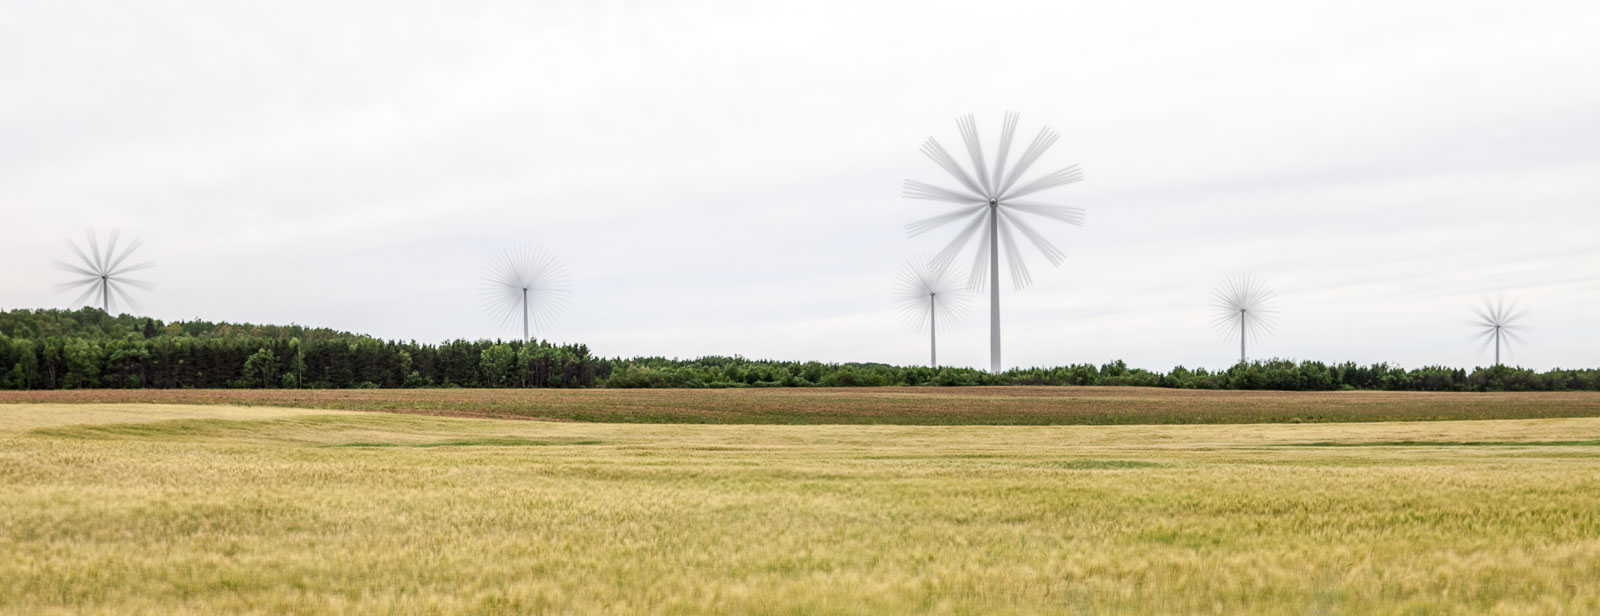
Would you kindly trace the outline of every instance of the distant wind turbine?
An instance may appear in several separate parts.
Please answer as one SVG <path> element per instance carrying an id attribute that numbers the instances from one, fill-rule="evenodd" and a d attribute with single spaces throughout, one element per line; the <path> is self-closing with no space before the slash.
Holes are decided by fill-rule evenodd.
<path id="1" fill-rule="evenodd" d="M 66 243 L 78 259 L 78 265 L 58 260 L 54 264 L 57 269 L 75 274 L 81 277 L 56 285 L 57 291 L 84 289 L 81 295 L 72 302 L 73 306 L 96 303 L 109 315 L 115 302 L 114 296 L 120 299 L 131 307 L 137 308 L 137 304 L 129 294 L 128 287 L 149 291 L 155 288 L 150 283 L 125 277 L 129 273 L 153 267 L 153 262 L 128 263 L 128 259 L 143 243 L 136 238 L 118 249 L 120 230 L 112 230 L 103 251 L 93 229 L 85 231 L 88 249 L 87 253 L 70 240 Z"/>
<path id="2" fill-rule="evenodd" d="M 1264 281 L 1247 272 L 1226 277 L 1213 291 L 1214 328 L 1226 338 L 1238 337 L 1240 348 L 1240 363 L 1247 361 L 1246 341 L 1259 341 L 1272 332 L 1273 321 L 1277 312 L 1274 308 L 1275 294 Z"/>
<path id="3" fill-rule="evenodd" d="M 916 258 L 907 262 L 900 275 L 894 298 L 903 317 L 920 331 L 925 324 L 930 334 L 930 366 L 937 367 L 936 331 L 939 324 L 950 325 L 964 317 L 969 307 L 969 297 L 964 291 L 962 281 L 948 268 L 948 262 L 937 263 L 925 258 Z"/>
<path id="4" fill-rule="evenodd" d="M 1007 165 L 1019 115 L 1009 111 L 1004 116 L 995 163 L 992 170 L 987 166 L 972 113 L 956 119 L 973 167 L 971 173 L 959 163 L 931 136 L 920 150 L 959 183 L 959 188 L 946 188 L 912 180 L 904 181 L 903 197 L 959 204 L 955 210 L 906 225 L 908 236 L 916 236 L 951 223 L 961 223 L 956 236 L 933 258 L 936 263 L 949 264 L 975 236 L 979 239 L 976 256 L 968 277 L 968 288 L 976 292 L 987 284 L 990 292 L 990 339 L 991 371 L 998 372 L 1002 369 L 999 294 L 999 252 L 1003 243 L 1014 289 L 1021 290 L 1032 282 L 1015 235 L 1022 235 L 1055 266 L 1060 264 L 1066 256 L 1021 216 L 1025 214 L 1079 226 L 1084 222 L 1084 209 L 1024 200 L 1029 195 L 1082 180 L 1082 173 L 1075 164 L 1019 184 L 1019 180 L 1060 137 L 1051 129 L 1044 126 L 1010 169 Z"/>
<path id="5" fill-rule="evenodd" d="M 483 285 L 483 298 L 487 309 L 502 327 L 510 326 L 520 314 L 524 342 L 530 340 L 532 331 L 552 323 L 565 307 L 569 294 L 564 268 L 554 254 L 538 248 L 518 247 L 506 249 L 489 264 L 481 278 Z"/>
<path id="6" fill-rule="evenodd" d="M 1485 348 L 1492 343 L 1494 347 L 1494 366 L 1501 365 L 1501 349 L 1504 345 L 1509 351 L 1512 341 L 1519 344 L 1524 342 L 1518 333 L 1523 327 L 1516 323 L 1528 313 L 1524 310 L 1519 310 L 1514 300 L 1508 303 L 1502 295 L 1491 301 L 1485 298 L 1483 307 L 1473 309 L 1479 320 L 1470 323 L 1479 330 L 1473 337 L 1482 339 L 1483 344 L 1480 348 Z"/>

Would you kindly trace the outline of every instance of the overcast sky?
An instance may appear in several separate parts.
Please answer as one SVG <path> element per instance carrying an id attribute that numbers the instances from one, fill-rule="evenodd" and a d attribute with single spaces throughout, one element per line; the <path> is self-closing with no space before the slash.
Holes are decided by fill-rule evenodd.
<path id="1" fill-rule="evenodd" d="M 1271 282 L 1279 296 L 1277 330 L 1252 356 L 1470 366 L 1490 363 L 1468 326 L 1473 306 L 1500 292 L 1527 308 L 1525 342 L 1510 358 L 1533 368 L 1600 366 L 1600 2 L 1564 2 L 783 2 L 587 2 L 421 3 L 14 2 L 0 3 L 0 308 L 67 307 L 74 295 L 52 289 L 69 276 L 50 267 L 89 226 L 142 238 L 155 291 L 139 293 L 139 313 L 161 318 L 308 324 L 418 341 L 519 335 L 486 315 L 478 278 L 498 249 L 525 243 L 556 251 L 571 274 L 573 297 L 565 316 L 538 336 L 587 343 L 602 356 L 740 354 L 751 358 L 926 362 L 927 338 L 899 320 L 889 296 L 905 259 L 938 250 L 953 228 L 908 240 L 902 225 L 946 207 L 899 197 L 902 179 L 952 184 L 917 148 L 930 135 L 961 153 L 955 118 L 971 111 L 991 147 L 1004 110 L 1021 111 L 1021 140 L 1047 124 L 1063 136 L 1036 169 L 1082 164 L 1087 180 L 1038 197 L 1088 209 L 1087 226 L 1038 225 L 1069 257 L 1059 269 L 1027 250 L 1035 284 L 1019 292 L 1002 285 L 1006 366 L 1125 360 L 1137 367 L 1228 366 L 1238 349 L 1211 329 L 1207 295 L 1225 274 L 1248 269 Z M 988 366 L 986 297 L 963 323 L 940 332 L 945 363 Z"/>

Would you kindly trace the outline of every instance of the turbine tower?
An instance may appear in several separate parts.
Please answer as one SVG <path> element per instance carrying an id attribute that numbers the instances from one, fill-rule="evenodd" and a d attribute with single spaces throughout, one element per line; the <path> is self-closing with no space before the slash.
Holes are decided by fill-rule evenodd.
<path id="1" fill-rule="evenodd" d="M 550 324 L 563 310 L 569 294 L 565 272 L 560 262 L 554 254 L 538 248 L 517 247 L 506 249 L 488 265 L 482 277 L 484 306 L 502 327 L 509 327 L 520 316 L 524 342 L 531 340 L 531 334 L 536 328 Z"/>
<path id="2" fill-rule="evenodd" d="M 1273 307 L 1275 294 L 1264 281 L 1247 272 L 1226 277 L 1213 291 L 1214 327 L 1226 338 L 1238 337 L 1240 348 L 1240 363 L 1247 361 L 1246 341 L 1259 341 L 1272 332 L 1273 320 L 1277 312 Z"/>
<path id="3" fill-rule="evenodd" d="M 71 305 L 98 304 L 109 316 L 116 296 L 133 308 L 138 306 L 127 291 L 128 287 L 151 291 L 154 286 L 147 282 L 127 278 L 125 274 L 153 267 L 153 262 L 130 264 L 126 261 L 142 244 L 141 240 L 135 239 L 125 244 L 119 252 L 118 245 L 120 230 L 112 229 L 103 252 L 93 229 L 85 231 L 89 252 L 85 253 L 76 243 L 70 240 L 66 243 L 80 262 L 76 265 L 58 260 L 54 264 L 57 269 L 72 273 L 82 277 L 56 285 L 57 292 L 84 288 L 84 292 L 73 301 Z"/>
<path id="4" fill-rule="evenodd" d="M 1025 214 L 1079 226 L 1084 223 L 1084 209 L 1022 199 L 1042 191 L 1080 181 L 1084 176 L 1075 164 L 1019 184 L 1019 180 L 1060 137 L 1050 127 L 1043 127 L 1010 169 L 1007 165 L 1019 115 L 1013 111 L 1004 114 L 995 162 L 991 170 L 986 161 L 972 113 L 956 120 L 973 168 L 970 173 L 930 136 L 920 150 L 960 184 L 950 189 L 913 180 L 904 181 L 903 197 L 959 204 L 955 210 L 906 225 L 908 235 L 914 237 L 951 223 L 961 223 L 955 237 L 934 258 L 935 264 L 948 265 L 974 237 L 978 238 L 977 252 L 967 280 L 970 291 L 981 291 L 987 282 L 990 298 L 990 349 L 992 373 L 1001 371 L 1001 325 L 998 281 L 1000 253 L 1003 244 L 1014 290 L 1023 289 L 1032 282 L 1015 235 L 1022 235 L 1055 266 L 1065 259 L 1065 254 L 1021 216 Z"/>
<path id="5" fill-rule="evenodd" d="M 894 298 L 903 317 L 920 331 L 923 325 L 927 325 L 930 335 L 930 366 L 937 368 L 936 330 L 941 321 L 947 325 L 957 321 L 965 315 L 968 309 L 968 296 L 963 292 L 962 284 L 948 266 L 948 262 L 941 264 L 919 257 L 906 263 L 900 275 Z"/>
<path id="6" fill-rule="evenodd" d="M 1508 302 L 1502 295 L 1492 301 L 1485 299 L 1483 307 L 1473 310 L 1480 320 L 1471 323 L 1480 330 L 1474 337 L 1483 339 L 1485 348 L 1492 343 L 1494 347 L 1494 366 L 1501 365 L 1501 349 L 1503 345 L 1509 349 L 1513 341 L 1521 344 L 1522 340 L 1518 333 L 1523 327 L 1515 324 L 1526 315 L 1526 311 L 1517 309 L 1515 301 Z"/>

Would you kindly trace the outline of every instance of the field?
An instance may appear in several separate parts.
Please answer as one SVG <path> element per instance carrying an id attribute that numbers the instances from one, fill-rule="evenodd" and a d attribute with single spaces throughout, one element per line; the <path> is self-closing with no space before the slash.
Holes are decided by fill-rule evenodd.
<path id="1" fill-rule="evenodd" d="M 521 421 L 258 406 L 39 403 L 0 405 L 0 613 L 588 613 L 967 614 L 1012 613 L 1514 614 L 1600 613 L 1600 417 L 1375 423 L 1061 426 L 776 425 L 670 425 Z M 1059 408 L 1018 393 L 1021 423 L 1074 419 L 1192 418 L 1193 408 L 1129 402 L 1130 415 L 1108 415 L 1076 401 Z M 1232 419 L 1293 413 L 1308 420 L 1375 412 L 1365 400 L 1280 409 L 1244 394 Z M 1592 398 L 1512 397 L 1470 413 L 1594 414 Z M 685 395 L 658 406 L 615 410 L 635 419 L 653 413 L 719 419 L 707 399 Z M 797 409 L 817 402 L 820 414 L 846 412 L 850 392 L 818 392 L 774 416 L 822 421 Z M 381 391 L 391 402 L 345 397 L 324 404 L 434 404 L 426 412 L 448 412 L 448 399 L 433 391 L 410 399 Z M 894 405 L 921 392 L 865 392 L 869 406 L 899 418 L 918 416 Z M 546 416 L 546 406 L 526 411 L 485 391 L 491 402 L 473 413 Z M 940 398 L 942 418 L 1007 419 Z M 567 418 L 602 400 L 542 397 Z M 1437 420 L 1449 407 L 1419 396 L 1404 411 Z M 1198 397 L 1226 411 L 1227 401 Z"/>
<path id="2" fill-rule="evenodd" d="M 1245 424 L 1249 423 L 1412 421 L 1600 417 L 1600 392 L 1502 393 L 1205 391 L 1124 387 L 896 387 L 868 388 L 661 390 L 414 389 L 410 390 L 152 390 L 0 391 L 0 403 L 135 403 L 231 405 L 381 411 L 482 418 L 512 418 L 619 423 L 981 425 Z"/>

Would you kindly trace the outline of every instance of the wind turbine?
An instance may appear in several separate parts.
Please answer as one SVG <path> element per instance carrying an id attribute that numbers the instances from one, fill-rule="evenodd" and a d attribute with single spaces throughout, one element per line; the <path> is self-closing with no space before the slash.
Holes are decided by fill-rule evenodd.
<path id="1" fill-rule="evenodd" d="M 520 312 L 524 342 L 531 339 L 531 329 L 550 324 L 563 310 L 569 295 L 564 268 L 554 254 L 538 248 L 526 247 L 505 248 L 489 265 L 482 276 L 484 306 L 503 327 L 510 326 Z"/>
<path id="2" fill-rule="evenodd" d="M 987 284 L 990 292 L 990 338 L 991 372 L 1001 371 L 1001 328 L 998 280 L 1001 244 L 1005 249 L 1013 287 L 1018 291 L 1032 283 L 1015 236 L 1020 233 L 1055 266 L 1066 256 L 1021 216 L 1025 214 L 1079 226 L 1084 223 L 1084 209 L 1022 199 L 1027 196 L 1082 180 L 1083 175 L 1075 164 L 1019 184 L 1019 180 L 1060 137 L 1051 129 L 1044 126 L 1010 169 L 1007 165 L 1019 115 L 1009 111 L 1004 116 L 994 168 L 987 166 L 972 113 L 961 117 L 956 121 L 972 164 L 971 173 L 959 163 L 933 138 L 927 138 L 920 150 L 959 183 L 959 188 L 946 188 L 912 180 L 904 180 L 903 197 L 959 204 L 955 210 L 906 225 L 908 235 L 914 237 L 951 223 L 961 223 L 957 234 L 934 258 L 934 263 L 949 264 L 975 236 L 979 238 L 975 259 L 968 276 L 968 289 L 977 292 Z"/>
<path id="3" fill-rule="evenodd" d="M 924 258 L 916 258 L 907 262 L 901 272 L 894 296 L 895 301 L 903 317 L 920 331 L 922 326 L 926 325 L 930 334 L 930 366 L 937 368 L 936 329 L 942 318 L 947 325 L 961 319 L 968 310 L 969 299 L 956 275 L 948 268 L 948 262 L 937 263 Z"/>
<path id="4" fill-rule="evenodd" d="M 1480 320 L 1470 323 L 1479 330 L 1473 338 L 1482 338 L 1484 348 L 1492 343 L 1494 347 L 1494 365 L 1501 365 L 1500 357 L 1502 344 L 1509 348 L 1512 342 L 1522 343 L 1523 341 L 1518 333 L 1523 327 L 1515 323 L 1527 315 L 1526 311 L 1517 309 L 1515 301 L 1507 302 L 1503 295 L 1492 301 L 1485 299 L 1482 307 L 1473 310 Z"/>
<path id="5" fill-rule="evenodd" d="M 1258 342 L 1272 332 L 1273 320 L 1277 312 L 1273 307 L 1275 294 L 1264 281 L 1247 272 L 1226 277 L 1213 291 L 1214 326 L 1226 339 L 1238 336 L 1240 347 L 1240 363 L 1247 361 L 1246 342 L 1250 340 Z"/>
<path id="6" fill-rule="evenodd" d="M 136 238 L 118 250 L 120 230 L 112 229 L 103 252 L 93 229 L 85 231 L 89 252 L 85 253 L 75 242 L 70 240 L 66 243 L 79 260 L 80 266 L 58 260 L 54 262 L 56 268 L 82 277 L 56 285 L 57 291 L 85 289 L 71 304 L 75 306 L 86 303 L 97 303 L 109 316 L 114 300 L 114 295 L 136 309 L 137 304 L 128 293 L 128 287 L 152 291 L 153 285 L 147 282 L 127 278 L 125 274 L 153 267 L 153 262 L 130 264 L 126 261 L 143 243 Z"/>

